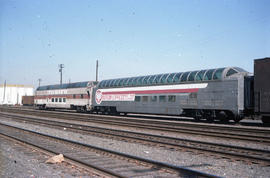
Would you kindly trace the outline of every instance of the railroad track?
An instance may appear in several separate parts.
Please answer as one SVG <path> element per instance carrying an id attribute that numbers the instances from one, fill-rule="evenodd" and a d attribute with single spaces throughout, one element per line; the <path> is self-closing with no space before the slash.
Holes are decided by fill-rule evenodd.
<path id="1" fill-rule="evenodd" d="M 139 133 L 135 132 L 123 131 L 116 130 L 82 125 L 71 123 L 62 122 L 44 119 L 31 117 L 31 118 L 24 116 L 17 116 L 6 114 L 1 113 L 1 117 L 8 117 L 16 120 L 22 122 L 43 125 L 56 128 L 64 129 L 71 131 L 78 132 L 89 135 L 89 134 L 101 137 L 104 137 L 129 142 L 134 142 L 148 145 L 154 147 L 160 147 L 178 151 L 185 151 L 197 153 L 214 156 L 219 158 L 235 160 L 239 161 L 243 161 L 249 164 L 260 164 L 264 166 L 270 166 L 270 151 L 267 150 L 255 149 L 230 145 L 210 143 L 208 142 L 189 140 L 156 135 Z"/>
<path id="2" fill-rule="evenodd" d="M 87 167 L 97 170 L 105 175 L 112 177 L 132 177 L 136 176 L 147 177 L 218 177 L 197 171 L 192 170 L 167 164 L 160 162 L 149 160 L 142 158 L 105 149 L 86 144 L 84 144 L 70 140 L 52 136 L 39 133 L 3 124 L 0 124 L 0 135 L 11 138 L 24 143 L 38 148 L 44 150 L 57 154 L 61 153 L 68 159 L 79 163 Z"/>
<path id="3" fill-rule="evenodd" d="M 31 115 L 45 117 L 49 117 L 59 119 L 72 120 L 76 120 L 86 122 L 96 123 L 103 124 L 107 124 L 119 126 L 131 127 L 143 129 L 154 130 L 184 134 L 198 135 L 225 139 L 230 140 L 238 140 L 257 143 L 262 143 L 270 145 L 270 130 L 268 129 L 247 128 L 243 127 L 242 128 L 236 127 L 205 124 L 191 123 L 183 123 L 167 121 L 161 121 L 145 119 L 141 119 L 122 117 L 117 116 L 95 115 L 80 114 L 74 113 L 52 112 L 48 111 L 26 110 L 22 110 L 6 108 L 0 108 L 0 111 Z"/>

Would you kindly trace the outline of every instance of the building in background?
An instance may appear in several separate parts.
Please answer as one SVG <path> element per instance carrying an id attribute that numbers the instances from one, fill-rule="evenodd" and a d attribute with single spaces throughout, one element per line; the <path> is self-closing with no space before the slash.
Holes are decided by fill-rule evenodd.
<path id="1" fill-rule="evenodd" d="M 4 84 L 0 84 L 0 105 L 22 105 L 22 96 L 33 96 L 34 92 L 34 90 L 33 86 L 25 85 L 16 85 Z"/>

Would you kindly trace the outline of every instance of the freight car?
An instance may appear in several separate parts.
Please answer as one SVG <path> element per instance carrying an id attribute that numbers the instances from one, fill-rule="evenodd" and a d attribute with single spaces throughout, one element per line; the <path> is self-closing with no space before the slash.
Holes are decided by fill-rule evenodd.
<path id="1" fill-rule="evenodd" d="M 88 111 L 92 110 L 92 104 L 91 106 L 92 100 L 92 88 L 97 83 L 90 81 L 86 81 L 88 82 L 81 82 L 71 83 L 59 85 L 52 85 L 42 86 L 38 87 L 35 93 L 35 106 L 39 108 L 40 109 L 71 109 L 79 111 Z"/>
<path id="2" fill-rule="evenodd" d="M 33 106 L 34 104 L 34 96 L 22 96 L 22 102 L 23 106 Z"/>
<path id="3" fill-rule="evenodd" d="M 254 61 L 254 111 L 256 115 L 260 115 L 263 122 L 269 124 L 270 122 L 270 58 L 265 58 L 261 59 L 258 59 Z"/>

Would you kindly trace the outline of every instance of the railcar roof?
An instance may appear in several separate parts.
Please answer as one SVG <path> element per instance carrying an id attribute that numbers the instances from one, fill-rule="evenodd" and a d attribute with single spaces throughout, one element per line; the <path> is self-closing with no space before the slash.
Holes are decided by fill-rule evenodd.
<path id="1" fill-rule="evenodd" d="M 221 80 L 234 74 L 239 73 L 245 72 L 247 73 L 248 72 L 243 69 L 238 67 L 223 67 L 225 68 L 221 68 L 202 70 L 183 72 L 169 73 L 152 75 L 123 78 L 114 79 L 106 80 L 101 81 L 98 86 L 100 88 L 107 88 L 122 87 L 147 86 L 152 85 L 169 84 L 182 83 L 191 82 L 210 81 L 217 80 Z"/>
<path id="2" fill-rule="evenodd" d="M 60 84 L 53 85 L 41 86 L 37 88 L 37 91 L 48 90 L 62 89 L 73 88 L 80 88 L 87 87 L 89 82 L 88 80 L 87 82 L 83 82 L 69 83 L 60 85 Z"/>

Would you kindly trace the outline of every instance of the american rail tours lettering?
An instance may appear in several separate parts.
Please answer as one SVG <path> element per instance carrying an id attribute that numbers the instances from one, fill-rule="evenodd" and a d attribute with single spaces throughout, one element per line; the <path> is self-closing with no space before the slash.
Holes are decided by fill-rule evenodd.
<path id="1" fill-rule="evenodd" d="M 99 104 L 103 101 L 134 101 L 135 99 L 135 94 L 106 94 L 106 91 L 104 94 L 101 90 L 97 90 L 96 95 L 96 103 Z"/>

